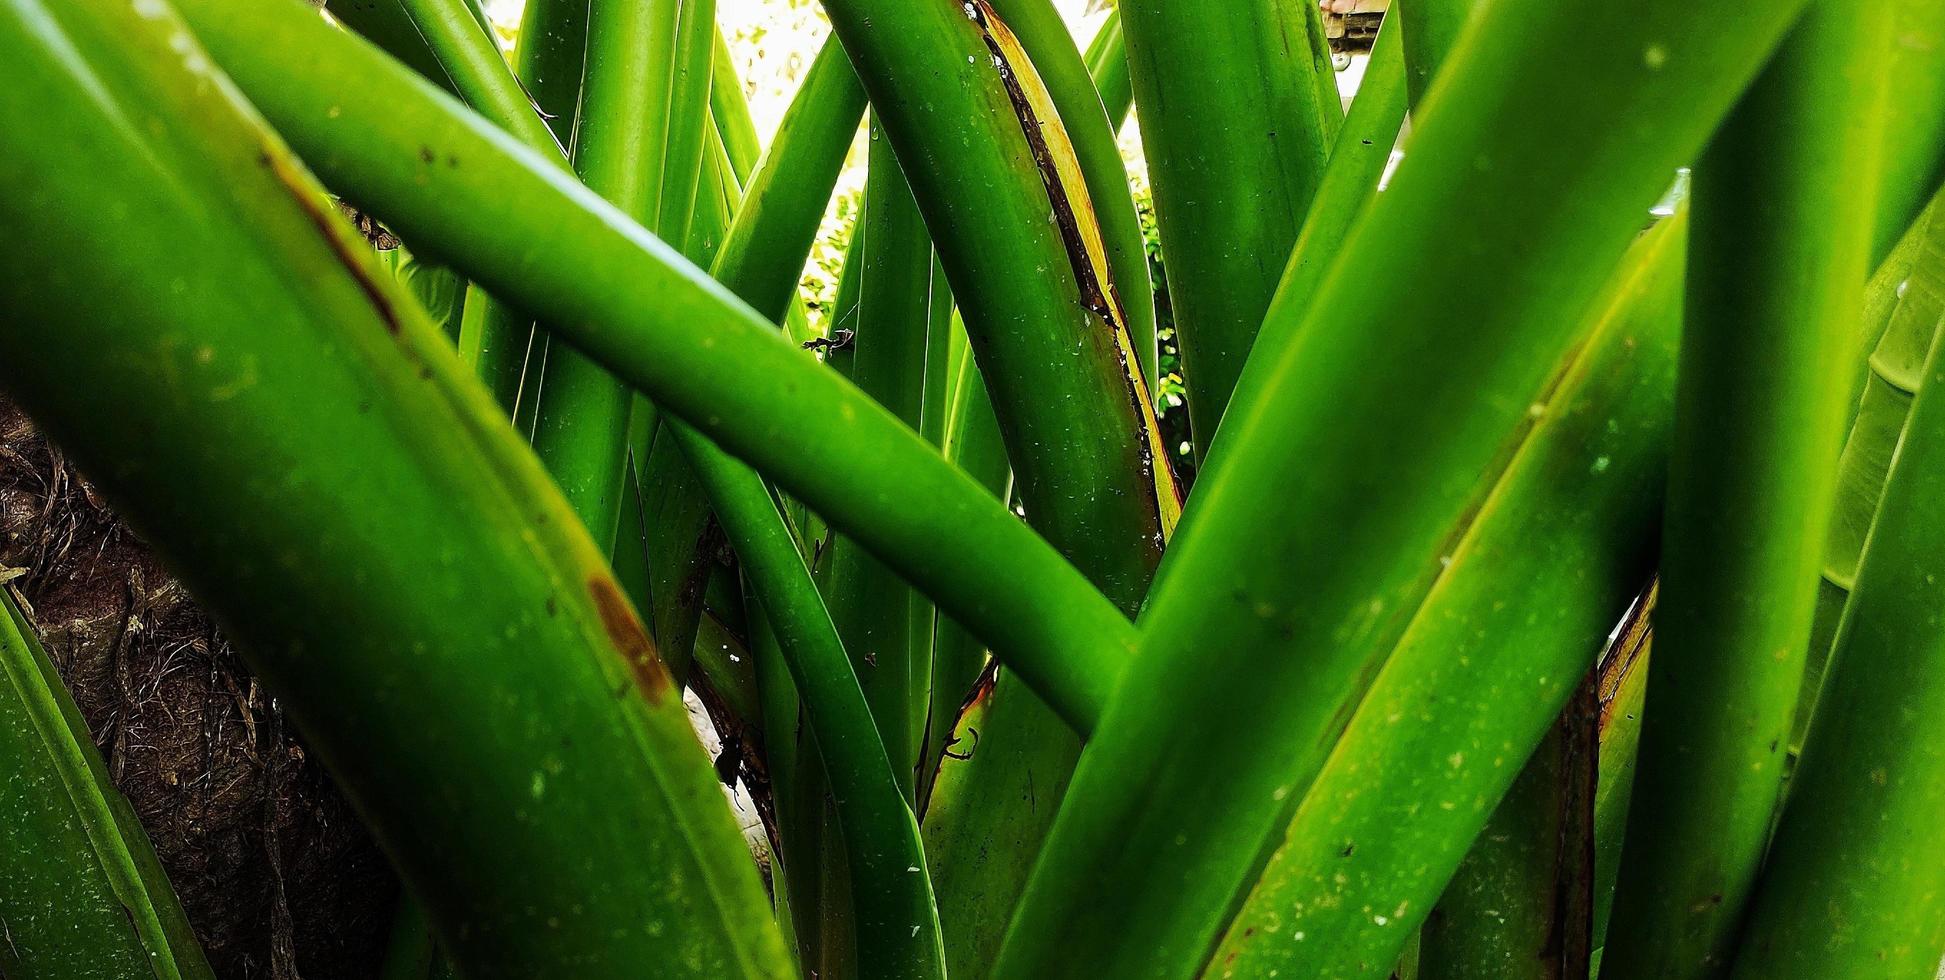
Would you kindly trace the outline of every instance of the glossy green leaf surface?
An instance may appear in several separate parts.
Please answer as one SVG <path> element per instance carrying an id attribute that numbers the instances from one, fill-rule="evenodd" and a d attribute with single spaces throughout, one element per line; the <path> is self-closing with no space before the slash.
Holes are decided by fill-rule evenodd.
<path id="1" fill-rule="evenodd" d="M 741 270 L 737 291 L 758 311 L 779 309 L 789 301 L 814 240 L 817 225 L 831 194 L 865 108 L 864 93 L 839 44 L 828 40 L 811 63 L 767 150 L 752 174 L 717 261 Z M 753 237 L 758 228 L 766 229 L 761 241 Z M 785 240 L 780 229 L 791 229 L 791 236 Z"/>
<path id="2" fill-rule="evenodd" d="M 871 613 L 893 612 L 902 631 L 911 608 L 909 590 L 884 571 L 881 582 L 894 596 L 851 594 L 852 606 L 835 603 L 837 619 L 814 583 L 796 537 L 760 476 L 678 419 L 668 424 L 698 475 L 740 559 L 778 655 L 783 658 L 817 752 L 817 771 L 829 782 L 835 821 L 825 820 L 819 835 L 837 831 L 848 881 L 859 973 L 869 977 L 944 977 L 939 918 L 911 801 L 912 722 L 904 715 L 911 702 L 905 675 L 888 685 L 876 657 L 867 655 L 854 662 L 841 629 L 876 622 Z M 875 370 L 922 383 L 926 333 L 924 312 L 899 306 L 899 299 L 926 305 L 932 265 L 916 212 L 894 166 L 886 192 L 904 193 L 909 239 L 887 225 L 890 248 L 875 270 L 885 280 L 872 296 L 883 350 Z M 815 212 L 784 208 L 739 215 L 738 225 L 750 248 L 717 258 L 715 273 L 723 283 L 752 294 L 776 291 L 763 277 L 789 268 L 763 259 L 792 249 Z M 901 327 L 917 333 L 916 354 L 889 335 Z M 886 668 L 894 667 L 907 638 L 901 630 L 895 638 L 899 648 L 884 650 Z M 918 263 L 902 270 L 916 275 L 916 282 L 897 278 L 898 262 L 910 262 L 915 250 Z M 878 208 L 895 220 L 895 193 Z M 825 920 L 844 917 L 834 909 L 823 908 Z M 852 566 L 876 562 L 856 554 Z M 787 726 L 777 737 L 792 738 L 795 726 Z M 898 313 L 918 315 L 902 323 Z M 782 157 L 763 166 L 784 166 Z"/>
<path id="3" fill-rule="evenodd" d="M 1130 186 L 1130 177 L 1116 140 L 1118 124 L 1126 112 L 1110 113 L 1108 104 L 1127 105 L 1126 101 L 1107 102 L 1096 88 L 1094 67 L 1108 69 L 1117 54 L 1104 50 L 1090 60 L 1079 50 L 1067 25 L 1050 0 L 991 0 L 993 10 L 1023 45 L 1056 110 L 1073 149 L 1076 164 L 1081 171 L 1135 353 L 1152 389 L 1156 362 L 1154 299 L 1145 245 Z M 1118 58 L 1122 79 L 1126 77 L 1125 52 Z"/>
<path id="4" fill-rule="evenodd" d="M 1431 89 L 1433 81 L 1441 64 L 1456 45 L 1476 9 L 1489 0 L 1406 0 L 1398 5 L 1397 26 L 1401 29 L 1405 65 L 1404 84 L 1411 105 L 1415 109 Z"/>
<path id="5" fill-rule="evenodd" d="M 467 0 L 370 0 L 380 5 L 395 4 L 456 94 L 523 143 L 566 167 L 566 140 L 559 138 L 534 109 L 533 98 L 508 66 L 491 31 Z M 461 347 L 464 357 L 485 380 L 499 402 L 511 412 L 520 411 L 522 395 L 538 382 L 527 370 L 535 362 L 532 354 L 544 341 L 527 319 L 477 291 L 471 329 L 462 328 Z M 399 35 L 390 40 L 410 46 L 411 36 Z"/>
<path id="6" fill-rule="evenodd" d="M 580 121 L 575 131 L 574 166 L 583 183 L 645 227 L 670 241 L 683 242 L 691 223 L 706 135 L 712 143 L 716 134 L 708 119 L 709 70 L 713 59 L 714 3 L 673 0 L 595 0 L 589 5 L 587 52 Z M 621 512 L 627 440 L 634 400 L 626 386 L 586 356 L 563 345 L 548 346 L 536 408 L 533 446 L 598 543 L 611 544 Z"/>
<path id="7" fill-rule="evenodd" d="M 1358 94 L 1347 113 L 1301 231 L 1291 251 L 1266 316 L 1273 321 L 1289 317 L 1310 301 L 1350 232 L 1378 192 L 1378 185 L 1393 153 L 1406 112 L 1406 81 L 1400 21 L 1387 20 L 1376 38 Z"/>
<path id="8" fill-rule="evenodd" d="M 1917 216 L 1945 178 L 1945 3 L 1940 0 L 1896 0 L 1880 12 L 1891 20 L 1889 50 L 1882 65 L 1884 89 L 1888 95 L 1875 110 L 1881 124 L 1877 138 L 1882 177 L 1872 235 L 1872 256 L 1881 257 Z"/>
<path id="9" fill-rule="evenodd" d="M 1119 130 L 1131 111 L 1134 99 L 1132 82 L 1127 64 L 1125 36 L 1118 9 L 1109 14 L 1084 54 L 1090 76 L 1112 124 Z"/>
<path id="10" fill-rule="evenodd" d="M 1945 321 L 1945 224 L 1935 205 L 1919 218 L 1867 286 L 1865 342 L 1870 345 L 1861 393 L 1852 404 L 1851 426 L 1839 459 L 1836 495 L 1822 562 L 1822 576 L 1806 662 L 1805 677 L 1791 737 L 1791 751 L 1799 749 L 1813 711 L 1830 650 L 1855 583 L 1859 563 L 1883 493 L 1885 482 L 1923 373 L 1923 362 Z"/>
<path id="11" fill-rule="evenodd" d="M 916 431 L 923 408 L 933 260 L 922 217 L 888 144 L 877 131 L 874 121 L 862 215 L 855 233 L 852 260 L 862 262 L 857 314 L 851 321 L 849 376 L 863 391 Z M 915 685 L 929 690 L 930 650 L 914 647 L 915 617 L 921 613 L 910 588 L 891 569 L 840 534 L 825 546 L 828 575 L 824 592 L 865 691 L 898 781 L 908 800 L 915 800 L 915 777 L 925 721 L 912 695 Z"/>

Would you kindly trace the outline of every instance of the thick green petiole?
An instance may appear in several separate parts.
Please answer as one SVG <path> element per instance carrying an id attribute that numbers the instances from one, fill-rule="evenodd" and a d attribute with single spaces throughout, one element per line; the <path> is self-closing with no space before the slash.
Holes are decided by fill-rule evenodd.
<path id="1" fill-rule="evenodd" d="M 1393 153 L 1406 112 L 1406 91 L 1400 23 L 1388 17 L 1374 42 L 1359 92 L 1348 110 L 1313 201 L 1268 308 L 1266 320 L 1281 321 L 1301 311 L 1313 299 L 1331 263 L 1378 191 L 1378 184 Z"/>
<path id="2" fill-rule="evenodd" d="M 916 431 L 920 426 L 924 398 L 927 328 L 930 317 L 932 251 L 922 218 L 887 143 L 880 136 L 874 120 L 864 204 L 854 240 L 852 261 L 862 261 L 857 314 L 851 321 L 847 374 L 860 389 Z M 915 684 L 929 690 L 930 650 L 913 645 L 915 608 L 912 591 L 895 572 L 844 536 L 835 536 L 826 547 L 826 595 L 871 707 L 899 782 L 909 800 L 915 800 L 915 775 L 925 720 L 912 696 Z"/>
<path id="3" fill-rule="evenodd" d="M 1142 616 L 1142 646 L 1087 747 L 1027 895 L 1014 918 L 996 976 L 1014 979 L 1090 971 L 1177 975 L 1197 968 L 1331 747 L 1333 733 L 1437 574 L 1437 557 L 1495 458 L 1573 339 L 1587 307 L 1677 167 L 1698 149 L 1794 19 L 1800 5 L 1657 0 L 1620 7 L 1588 0 L 1494 0 L 1424 102 L 1409 154 L 1350 238 L 1305 314 L 1266 322 Z M 1653 138 L 1614 140 L 1616 129 Z M 1372 288 L 1409 279 L 1411 289 Z"/>
<path id="4" fill-rule="evenodd" d="M 1945 851 L 1937 845 L 1936 818 L 1945 806 L 1945 744 L 1935 718 L 1945 709 L 1945 656 L 1937 626 L 1945 612 L 1945 382 L 1936 348 L 1925 361 L 1924 377 L 1865 552 L 1820 700 L 1735 954 L 1734 977 L 1755 980 L 1777 977 L 1931 977 L 1945 951 L 1945 917 L 1938 916 L 1937 889 L 1945 874 Z"/>
<path id="5" fill-rule="evenodd" d="M 1685 231 L 1679 218 L 1648 232 L 1623 262 L 1586 343 L 1551 396 L 1533 406 L 1539 419 L 1461 540 L 1447 547 L 1443 572 L 1355 711 L 1213 959 L 1211 973 L 1233 968 L 1239 976 L 1355 976 L 1358 964 L 1389 964 L 1429 913 L 1535 745 L 1555 722 L 1615 622 L 1652 569 L 1654 535 L 1671 421 Z"/>
<path id="6" fill-rule="evenodd" d="M 1613 975 L 1703 979 L 1727 972 L 1746 900 L 1765 851 L 1781 787 L 1809 638 L 1851 388 L 1849 365 L 1855 361 L 1877 175 L 1875 113 L 1891 16 L 1881 5 L 1823 3 L 1812 7 L 1695 164 L 1684 332 L 1656 615 L 1656 654 L 1650 667 L 1623 864 L 1602 966 Z"/>
<path id="7" fill-rule="evenodd" d="M 1076 177 L 1076 153 L 1034 64 L 994 7 L 984 3 L 910 3 L 903 0 L 837 0 L 826 7 L 908 179 L 945 268 L 1009 448 L 1028 520 L 1125 611 L 1133 609 L 1146 586 L 1173 517 L 1177 491 L 1155 446 L 1152 417 L 1126 338 L 1124 304 L 1101 246 L 1086 182 Z"/>
<path id="8" fill-rule="evenodd" d="M 1168 269 L 1197 459 L 1206 454 L 1317 189 L 1342 115 L 1316 3 L 1305 0 L 1237 0 L 1211 5 L 1155 0 L 1124 0 L 1119 7 L 1146 159 L 1152 175 L 1163 255 Z"/>

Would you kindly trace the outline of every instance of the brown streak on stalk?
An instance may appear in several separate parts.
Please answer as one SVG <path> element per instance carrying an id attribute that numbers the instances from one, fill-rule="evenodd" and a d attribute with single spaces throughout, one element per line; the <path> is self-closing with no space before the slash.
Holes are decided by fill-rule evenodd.
<path id="1" fill-rule="evenodd" d="M 293 200 L 319 230 L 324 240 L 367 297 L 389 333 L 396 337 L 401 335 L 402 329 L 397 310 L 370 270 L 367 263 L 345 233 L 341 218 L 327 211 L 325 204 L 311 193 L 305 175 L 297 169 L 292 159 L 280 148 L 264 147 L 260 153 L 260 162 L 290 194 Z"/>
<path id="2" fill-rule="evenodd" d="M 1058 173 L 1058 167 L 1039 120 L 1019 77 L 1019 69 L 1014 67 L 994 34 L 994 25 L 1000 23 L 996 14 L 984 0 L 977 2 L 983 39 L 991 54 L 1033 156 L 1036 167 L 1053 209 L 1053 214 L 1075 278 L 1083 306 L 1111 323 L 1115 322 L 1115 311 L 1110 307 L 1104 286 L 1095 274 L 1092 261 L 1083 242 L 1078 217 Z"/>
<path id="3" fill-rule="evenodd" d="M 1053 216 L 1074 276 L 1081 305 L 1109 327 L 1115 354 L 1140 432 L 1141 471 L 1155 495 L 1158 520 L 1165 535 L 1171 533 L 1182 502 L 1180 485 L 1165 454 L 1156 451 L 1160 445 L 1150 397 L 1138 366 L 1131 362 L 1126 318 L 1117 292 L 1096 266 L 1105 271 L 1107 257 L 1090 254 L 1076 202 L 1065 184 L 1047 134 L 1048 121 L 1041 119 L 1023 82 L 1035 70 L 1031 64 L 1016 65 L 1006 49 L 1021 47 L 987 0 L 974 0 L 966 5 L 991 56 L 1028 146 L 1053 212 Z M 1078 206 L 1092 210 L 1092 203 L 1083 197 Z M 1164 501 L 1164 492 L 1174 498 Z"/>
<path id="4" fill-rule="evenodd" d="M 640 621 L 612 578 L 605 574 L 598 574 L 588 579 L 587 587 L 602 621 L 602 625 L 611 642 L 628 665 L 645 699 L 652 705 L 659 704 L 674 684 Z"/>

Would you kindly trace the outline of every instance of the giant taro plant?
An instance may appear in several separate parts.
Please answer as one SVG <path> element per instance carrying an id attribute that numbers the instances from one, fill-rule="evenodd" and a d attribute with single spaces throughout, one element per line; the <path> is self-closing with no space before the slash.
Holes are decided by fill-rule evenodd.
<path id="1" fill-rule="evenodd" d="M 153 544 L 244 652 L 346 790 L 407 886 L 387 969 L 393 977 L 1501 977 L 1933 977 L 1945 952 L 1945 854 L 1932 833 L 1945 782 L 1945 397 L 1929 385 L 1945 296 L 1945 6 L 1940 0 L 1395 0 L 1347 111 L 1310 0 L 1125 0 L 1085 51 L 1048 0 L 824 0 L 834 31 L 774 134 L 757 134 L 707 0 L 529 0 L 510 60 L 471 1 L 0 0 L 0 226 L 16 253 L 0 280 L 0 380 Z M 0 977 L 208 977 L 191 928 L 17 602 L 0 617 Z M 1151 177 L 1197 476 L 1189 493 L 1157 422 L 1157 290 L 1116 132 L 1132 113 Z M 796 286 L 860 123 L 869 175 L 834 304 L 814 331 Z M 705 691 L 765 819 L 767 878 L 752 859 L 685 710 L 684 690 Z M 377 253 L 336 202 L 380 221 L 405 247 Z M 1680 167 L 1693 192 L 1662 200 Z"/>

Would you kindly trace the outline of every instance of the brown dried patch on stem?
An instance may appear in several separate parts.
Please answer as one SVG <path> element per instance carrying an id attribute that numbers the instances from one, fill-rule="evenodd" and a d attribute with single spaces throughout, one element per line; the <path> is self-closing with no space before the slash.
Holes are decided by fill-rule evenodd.
<path id="1" fill-rule="evenodd" d="M 355 244 L 340 217 L 331 213 L 332 208 L 313 191 L 311 182 L 285 150 L 280 147 L 265 147 L 260 156 L 261 163 L 289 192 L 292 199 L 318 229 L 324 241 L 367 297 L 387 331 L 395 337 L 402 333 L 399 313 L 385 287 L 376 280 L 366 255 L 360 255 L 360 246 Z"/>
<path id="2" fill-rule="evenodd" d="M 670 676 L 641 622 L 613 579 L 605 574 L 599 574 L 588 579 L 587 587 L 610 641 L 628 665 L 643 696 L 652 705 L 659 705 L 673 686 Z"/>
<path id="3" fill-rule="evenodd" d="M 1650 583 L 1645 592 L 1629 613 L 1608 649 L 1604 651 L 1598 662 L 1598 729 L 1603 736 L 1608 730 L 1612 711 L 1622 689 L 1646 654 L 1652 643 L 1653 629 L 1652 616 L 1658 596 L 1658 580 Z"/>

